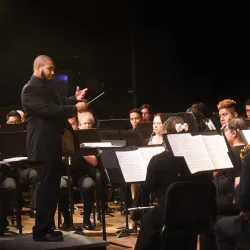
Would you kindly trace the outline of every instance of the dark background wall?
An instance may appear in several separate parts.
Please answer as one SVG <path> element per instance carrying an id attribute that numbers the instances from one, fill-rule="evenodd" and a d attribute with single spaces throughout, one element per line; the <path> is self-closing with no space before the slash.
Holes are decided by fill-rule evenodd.
<path id="1" fill-rule="evenodd" d="M 68 72 L 71 76 L 70 89 L 73 94 L 76 86 L 89 87 L 88 100 L 105 90 L 105 95 L 91 105 L 98 118 L 119 117 L 127 117 L 128 110 L 144 103 L 151 103 L 155 111 L 168 112 L 185 111 L 193 102 L 202 101 L 206 103 L 210 112 L 216 111 L 216 103 L 225 98 L 231 98 L 236 100 L 241 110 L 246 99 L 250 97 L 249 88 L 249 37 L 248 33 L 249 21 L 246 7 L 239 3 L 232 5 L 228 2 L 202 1 L 152 1 L 68 1 L 64 3 L 57 1 L 14 1 L 0 0 L 0 7 L 0 106 L 20 105 L 20 92 L 23 86 L 29 79 L 32 73 L 32 65 L 34 58 L 40 54 L 47 54 L 55 60 L 56 72 Z M 132 91 L 136 90 L 134 97 Z"/>

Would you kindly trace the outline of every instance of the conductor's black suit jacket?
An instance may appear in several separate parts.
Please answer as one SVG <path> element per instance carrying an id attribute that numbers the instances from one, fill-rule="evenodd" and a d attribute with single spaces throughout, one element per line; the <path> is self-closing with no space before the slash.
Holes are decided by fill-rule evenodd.
<path id="1" fill-rule="evenodd" d="M 50 160 L 58 160 L 62 153 L 62 138 L 63 130 L 66 119 L 77 114 L 77 110 L 75 105 L 76 101 L 76 97 L 72 97 L 61 99 L 47 80 L 41 79 L 33 75 L 28 83 L 23 88 L 21 94 L 21 100 L 23 109 L 26 114 L 27 128 L 27 137 L 26 142 L 28 161 L 44 162 Z"/>

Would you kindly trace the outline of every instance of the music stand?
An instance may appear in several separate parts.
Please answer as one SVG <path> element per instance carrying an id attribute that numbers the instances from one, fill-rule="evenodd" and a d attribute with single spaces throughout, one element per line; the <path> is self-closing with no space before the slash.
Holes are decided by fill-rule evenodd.
<path id="1" fill-rule="evenodd" d="M 26 125 L 25 123 L 13 124 L 9 124 L 6 123 L 2 124 L 1 132 L 12 132 L 25 131 L 26 129 Z"/>
<path id="2" fill-rule="evenodd" d="M 110 149 L 108 148 L 102 148 L 101 146 L 93 148 L 84 146 L 84 143 L 88 142 L 97 143 L 102 143 L 97 129 L 86 129 L 84 130 L 72 130 L 73 133 L 75 138 L 76 146 L 76 154 L 81 156 L 86 155 L 91 155 L 96 154 L 101 152 L 105 149 Z M 107 241 L 106 231 L 105 212 L 105 204 L 104 197 L 100 197 L 101 204 L 102 222 L 103 236 L 103 240 Z M 127 246 L 113 242 L 108 241 L 110 245 L 111 244 L 126 248 L 132 248 L 129 246 Z M 118 147 L 119 147 L 124 144 L 124 142 L 119 140 L 119 144 Z M 113 142 L 113 146 L 116 147 L 115 142 Z"/>
<path id="3" fill-rule="evenodd" d="M 100 154 L 99 155 L 101 162 L 102 167 L 107 170 L 109 170 L 115 169 L 115 172 L 112 174 L 108 171 L 109 175 L 109 179 L 112 184 L 116 183 L 120 184 L 121 182 L 125 182 L 125 181 L 120 168 L 119 163 L 116 156 L 115 151 L 125 151 L 130 150 L 132 149 L 127 147 L 125 148 L 104 148 L 100 150 Z M 104 203 L 103 199 L 101 199 L 102 206 L 103 230 L 103 240 L 107 239 L 106 235 L 105 210 L 103 207 Z M 127 193 L 127 188 L 126 186 L 125 193 L 125 200 L 126 220 L 126 227 L 124 228 L 128 228 L 128 220 Z M 114 245 L 120 246 L 126 248 L 132 248 L 129 246 L 123 245 L 116 243 L 111 243 Z"/>
<path id="4" fill-rule="evenodd" d="M 149 129 L 152 131 L 153 129 L 153 122 L 151 121 L 147 121 L 149 122 L 139 122 L 137 125 L 138 130 Z"/>
<path id="5" fill-rule="evenodd" d="M 77 234 L 81 235 L 85 235 L 81 227 L 76 227 L 74 226 L 73 217 L 73 213 L 74 207 L 73 198 L 71 190 L 71 162 L 72 156 L 76 154 L 79 150 L 79 144 L 76 132 L 77 131 L 73 130 L 71 126 L 67 126 L 67 128 L 64 128 L 63 141 L 63 149 L 62 156 L 67 158 L 68 160 L 67 168 L 68 186 L 69 205 L 70 207 L 69 214 L 70 212 L 70 228 Z"/>
<path id="6" fill-rule="evenodd" d="M 101 129 L 104 128 L 109 129 L 120 130 L 122 129 L 127 130 L 131 127 L 130 120 L 128 119 L 108 119 L 106 120 L 99 120 L 99 127 L 97 128 Z"/>
<path id="7" fill-rule="evenodd" d="M 0 157 L 2 160 L 15 157 L 22 157 L 26 156 L 26 131 L 22 131 L 18 132 L 0 132 Z M 17 227 L 19 231 L 20 234 L 22 234 L 21 210 L 21 208 L 18 203 L 16 217 L 17 223 Z M 16 185 L 17 191 L 19 187 L 19 179 L 17 179 Z M 18 159 L 11 162 L 17 162 L 18 163 L 23 162 Z M 19 200 L 19 197 L 16 198 Z M 4 162 L 8 162 L 7 160 Z"/>

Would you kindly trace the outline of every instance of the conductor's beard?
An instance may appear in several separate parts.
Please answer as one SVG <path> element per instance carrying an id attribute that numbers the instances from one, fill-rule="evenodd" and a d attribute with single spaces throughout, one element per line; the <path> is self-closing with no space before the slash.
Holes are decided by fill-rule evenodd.
<path id="1" fill-rule="evenodd" d="M 49 75 L 44 72 L 44 71 L 45 70 L 41 71 L 41 78 L 44 79 L 45 79 L 51 82 L 53 78 L 53 75 L 51 74 Z"/>

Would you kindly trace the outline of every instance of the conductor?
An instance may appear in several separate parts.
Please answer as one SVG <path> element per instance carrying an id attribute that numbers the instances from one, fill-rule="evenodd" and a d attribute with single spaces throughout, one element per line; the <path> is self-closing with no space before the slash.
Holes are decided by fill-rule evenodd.
<path id="1" fill-rule="evenodd" d="M 53 230 L 54 224 L 54 216 L 56 211 L 60 187 L 62 156 L 62 137 L 64 124 L 66 119 L 71 117 L 86 110 L 87 106 L 85 102 L 80 102 L 86 94 L 87 89 L 80 90 L 78 86 L 74 97 L 60 98 L 51 85 L 51 81 L 54 75 L 55 66 L 53 60 L 48 56 L 44 55 L 40 55 L 34 60 L 33 69 L 33 74 L 30 80 L 23 88 L 21 94 L 21 100 L 23 109 L 26 115 L 27 127 L 27 136 L 26 143 L 28 160 L 32 166 L 36 168 L 38 175 L 36 210 L 35 226 L 33 228 L 33 240 L 38 241 L 59 241 L 63 240 L 63 236 L 62 232 Z"/>

